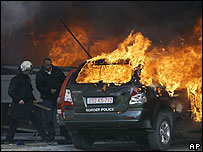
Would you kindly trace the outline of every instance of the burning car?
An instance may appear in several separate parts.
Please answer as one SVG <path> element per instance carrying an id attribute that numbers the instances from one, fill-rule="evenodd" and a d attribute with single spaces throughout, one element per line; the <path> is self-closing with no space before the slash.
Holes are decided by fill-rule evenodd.
<path id="1" fill-rule="evenodd" d="M 120 136 L 122 133 L 131 135 L 137 143 L 148 142 L 153 149 L 158 150 L 163 150 L 168 148 L 172 141 L 173 129 L 173 121 L 176 111 L 180 112 L 183 111 L 181 106 L 174 106 L 175 97 L 170 97 L 163 87 L 158 85 L 148 86 L 148 87 L 140 83 L 139 76 L 141 70 L 139 65 L 133 72 L 129 67 L 129 63 L 127 60 L 109 64 L 104 60 L 100 59 L 93 62 L 87 61 L 82 64 L 76 69 L 70 72 L 63 84 L 60 94 L 61 107 L 63 123 L 68 130 L 72 138 L 72 140 L 76 148 L 87 149 L 91 148 L 95 139 L 105 134 Z M 113 75 L 118 69 L 122 69 L 123 73 L 118 73 Z M 141 139 L 140 137 L 140 132 L 144 133 Z M 124 77 L 126 81 L 120 81 Z"/>
<path id="2" fill-rule="evenodd" d="M 192 119 L 197 122 L 202 122 L 202 61 L 202 38 L 198 36 L 203 32 L 196 33 L 200 30 L 195 30 L 194 35 L 197 35 L 194 44 L 183 45 L 182 42 L 180 46 L 156 47 L 149 49 L 151 41 L 143 36 L 140 32 L 134 34 L 133 30 L 124 41 L 118 45 L 117 49 L 110 53 L 103 53 L 95 57 L 91 58 L 69 73 L 61 89 L 60 95 L 61 111 L 61 118 L 65 126 L 68 130 L 72 138 L 72 140 L 76 148 L 87 149 L 91 148 L 95 139 L 107 134 L 120 137 L 123 133 L 128 134 L 134 138 L 136 142 L 141 144 L 147 142 L 155 150 L 163 150 L 168 148 L 171 143 L 175 130 L 175 121 L 178 116 Z M 198 69 L 194 73 L 194 66 Z M 199 23 L 197 27 L 203 27 Z"/>

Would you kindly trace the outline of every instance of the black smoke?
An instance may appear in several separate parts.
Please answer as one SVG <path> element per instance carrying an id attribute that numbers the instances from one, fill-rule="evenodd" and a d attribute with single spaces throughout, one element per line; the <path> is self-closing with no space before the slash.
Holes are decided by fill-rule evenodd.
<path id="1" fill-rule="evenodd" d="M 97 1 L 49 1 L 51 2 L 43 1 L 1 1 L 1 64 L 19 64 L 22 60 L 29 59 L 36 65 L 41 65 L 41 62 L 44 57 L 48 56 L 49 51 L 48 46 L 50 44 L 42 44 L 38 46 L 33 46 L 33 36 L 37 36 L 37 35 L 56 31 L 67 32 L 54 14 L 55 10 L 68 26 L 72 24 L 82 26 L 86 25 L 86 30 L 89 31 L 88 27 L 95 29 L 96 33 L 92 39 L 97 39 L 102 40 L 108 37 L 122 36 L 124 40 L 133 28 L 137 32 L 141 32 L 144 36 L 149 38 L 153 44 L 159 44 L 160 41 L 167 43 L 174 39 L 174 37 L 180 36 L 191 29 L 200 17 L 202 17 L 202 1 L 144 1 Z M 34 35 L 29 34 L 33 31 Z"/>

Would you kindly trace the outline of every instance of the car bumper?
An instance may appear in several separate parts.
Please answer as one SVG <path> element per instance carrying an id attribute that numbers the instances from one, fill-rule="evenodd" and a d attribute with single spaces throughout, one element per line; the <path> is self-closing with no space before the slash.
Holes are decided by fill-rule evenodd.
<path id="1" fill-rule="evenodd" d="M 116 112 L 93 113 L 78 113 L 68 112 L 64 112 L 64 118 L 65 118 L 64 122 L 65 126 L 69 129 L 92 128 L 129 128 L 134 129 L 138 128 L 143 129 L 152 129 L 151 123 L 150 120 L 150 114 L 149 110 L 145 110 L 141 109 L 140 110 L 136 110 L 123 112 L 122 113 Z"/>

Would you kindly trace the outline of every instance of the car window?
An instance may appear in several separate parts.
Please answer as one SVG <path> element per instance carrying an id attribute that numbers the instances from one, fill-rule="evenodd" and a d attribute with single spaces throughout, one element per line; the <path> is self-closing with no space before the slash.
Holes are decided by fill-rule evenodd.
<path id="1" fill-rule="evenodd" d="M 122 84 L 126 83 L 130 81 L 132 77 L 132 72 L 133 74 L 131 67 L 128 63 L 120 63 L 110 64 L 110 65 L 106 63 L 101 60 L 93 62 L 88 62 L 84 65 L 80 71 L 76 80 L 77 83 L 98 83 L 102 81 L 103 83 L 107 83 Z"/>

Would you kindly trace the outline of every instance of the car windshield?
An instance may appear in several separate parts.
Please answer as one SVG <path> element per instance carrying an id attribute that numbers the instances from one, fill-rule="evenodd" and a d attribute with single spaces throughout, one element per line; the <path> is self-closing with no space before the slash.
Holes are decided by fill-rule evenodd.
<path id="1" fill-rule="evenodd" d="M 77 83 L 97 83 L 101 82 L 109 84 L 109 83 L 120 84 L 124 84 L 130 81 L 131 80 L 133 71 L 132 71 L 131 67 L 128 62 L 129 61 L 121 61 L 117 63 L 109 64 L 105 62 L 103 61 L 105 60 L 96 60 L 98 61 L 90 62 L 86 62 L 86 63 L 82 68 L 80 71 L 76 80 Z"/>

